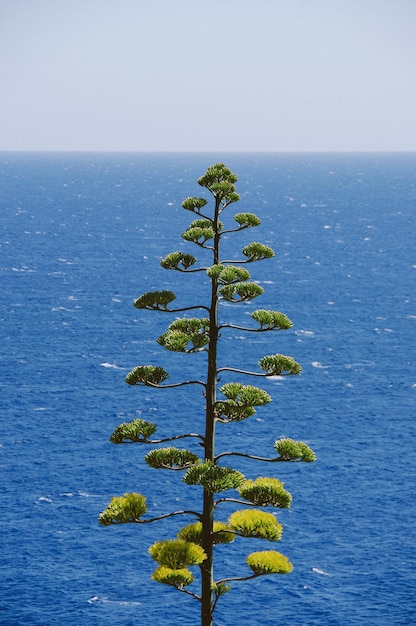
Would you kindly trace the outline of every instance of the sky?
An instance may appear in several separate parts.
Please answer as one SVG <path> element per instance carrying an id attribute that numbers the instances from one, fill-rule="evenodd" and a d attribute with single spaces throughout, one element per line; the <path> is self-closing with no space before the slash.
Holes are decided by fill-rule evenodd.
<path id="1" fill-rule="evenodd" d="M 416 151 L 416 0 L 0 0 L 0 151 L 191 151 L 195 152 L 310 151 Z"/>

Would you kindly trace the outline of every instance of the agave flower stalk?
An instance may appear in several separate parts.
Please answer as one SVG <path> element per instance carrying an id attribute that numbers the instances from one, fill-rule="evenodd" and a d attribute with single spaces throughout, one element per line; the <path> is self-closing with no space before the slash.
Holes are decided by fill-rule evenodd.
<path id="1" fill-rule="evenodd" d="M 239 376 L 278 377 L 298 375 L 303 368 L 293 358 L 279 353 L 264 356 L 257 362 L 260 372 L 218 364 L 218 343 L 222 334 L 233 328 L 247 333 L 289 330 L 293 325 L 290 319 L 280 311 L 257 309 L 251 315 L 255 327 L 221 322 L 220 315 L 223 303 L 234 304 L 249 302 L 263 294 L 263 288 L 251 280 L 250 272 L 242 266 L 274 257 L 274 250 L 265 244 L 255 241 L 243 246 L 241 259 L 225 260 L 222 254 L 222 238 L 226 235 L 259 226 L 261 221 L 253 212 L 240 212 L 233 215 L 234 223 L 226 229 L 222 212 L 240 199 L 235 186 L 238 177 L 222 163 L 216 163 L 207 170 L 197 181 L 211 199 L 211 203 L 204 197 L 188 197 L 181 204 L 196 217 L 182 234 L 185 243 L 199 247 L 207 261 L 205 265 L 198 265 L 198 259 L 188 252 L 176 251 L 167 254 L 161 261 L 162 268 L 184 274 L 200 272 L 208 276 L 210 283 L 209 301 L 175 307 L 176 295 L 170 289 L 143 294 L 134 301 L 136 309 L 169 313 L 203 311 L 202 317 L 184 317 L 173 321 L 156 342 L 169 351 L 188 354 L 201 353 L 206 355 L 205 377 L 168 383 L 169 374 L 162 367 L 154 365 L 138 365 L 126 376 L 126 382 L 131 386 L 172 389 L 186 385 L 202 385 L 205 404 L 199 432 L 176 434 L 155 438 L 156 424 L 140 419 L 120 424 L 109 438 L 113 443 L 154 445 L 186 438 L 199 443 L 198 453 L 188 449 L 172 447 L 156 448 L 145 454 L 145 460 L 152 469 L 183 472 L 183 484 L 201 489 L 202 494 L 200 510 L 180 510 L 147 517 L 146 496 L 135 493 L 113 498 L 98 519 L 104 525 L 127 523 L 147 523 L 181 515 L 189 516 L 195 520 L 181 529 L 175 539 L 155 542 L 148 550 L 158 565 L 151 578 L 188 595 L 200 603 L 201 626 L 212 626 L 214 611 L 220 597 L 229 591 L 231 582 L 245 581 L 265 575 L 289 573 L 293 566 L 287 558 L 275 550 L 266 550 L 249 554 L 245 560 L 251 573 L 214 578 L 214 547 L 248 537 L 274 543 L 281 540 L 283 525 L 266 508 L 289 508 L 293 497 L 276 477 L 259 477 L 254 480 L 248 479 L 239 471 L 222 463 L 226 458 L 239 457 L 261 462 L 314 462 L 316 454 L 306 443 L 287 438 L 274 441 L 276 456 L 270 457 L 246 451 L 216 451 L 216 428 L 250 418 L 258 409 L 267 405 L 273 400 L 264 389 L 237 381 L 226 382 L 219 388 L 221 372 L 231 372 Z M 226 521 L 215 518 L 224 503 L 229 507 L 230 503 L 248 507 L 231 513 Z M 189 568 L 199 568 L 199 590 L 194 588 L 197 583 L 195 575 Z"/>

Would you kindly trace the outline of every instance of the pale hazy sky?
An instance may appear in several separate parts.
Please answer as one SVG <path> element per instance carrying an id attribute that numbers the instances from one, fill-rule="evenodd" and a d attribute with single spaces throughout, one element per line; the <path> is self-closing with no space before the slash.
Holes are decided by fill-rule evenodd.
<path id="1" fill-rule="evenodd" d="M 0 0 L 0 150 L 185 151 L 370 151 L 416 150 L 416 0 Z"/>

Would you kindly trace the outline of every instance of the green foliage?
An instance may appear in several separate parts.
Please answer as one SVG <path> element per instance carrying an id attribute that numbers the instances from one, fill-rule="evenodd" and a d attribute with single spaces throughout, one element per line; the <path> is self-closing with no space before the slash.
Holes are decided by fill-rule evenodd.
<path id="1" fill-rule="evenodd" d="M 217 264 L 212 266 L 207 269 L 207 273 L 210 278 L 214 278 L 218 279 L 219 284 L 225 285 L 229 285 L 235 283 L 239 283 L 245 281 L 250 278 L 250 273 L 244 268 L 231 265 L 227 265 Z"/>
<path id="2" fill-rule="evenodd" d="M 156 429 L 156 425 L 150 422 L 147 422 L 141 419 L 135 419 L 130 422 L 123 423 L 116 427 L 113 433 L 110 437 L 110 441 L 113 443 L 120 444 L 128 441 L 135 442 L 145 441 L 155 433 Z"/>
<path id="3" fill-rule="evenodd" d="M 258 242 L 253 242 L 245 246 L 242 250 L 243 254 L 248 258 L 248 262 L 252 262 L 261 260 L 273 257 L 275 253 L 269 246 L 262 244 Z"/>
<path id="4" fill-rule="evenodd" d="M 291 503 L 292 498 L 289 492 L 284 489 L 284 483 L 275 478 L 259 477 L 255 480 L 248 480 L 243 483 L 238 490 L 241 496 L 246 500 L 258 506 L 269 506 L 281 508 L 289 508 Z"/>
<path id="5" fill-rule="evenodd" d="M 231 514 L 228 520 L 229 525 L 242 536 L 266 539 L 270 541 L 280 541 L 282 535 L 283 527 L 276 519 L 273 514 L 258 510 L 239 510 Z"/>
<path id="6" fill-rule="evenodd" d="M 145 366 L 136 366 L 126 377 L 126 382 L 130 385 L 136 385 L 140 384 L 153 386 L 158 385 L 163 382 L 167 379 L 169 375 L 162 367 L 157 367 L 149 365 Z"/>
<path id="7" fill-rule="evenodd" d="M 158 562 L 159 564 L 175 570 L 181 569 L 188 566 L 197 565 L 201 564 L 206 558 L 206 554 L 202 547 L 194 543 L 179 539 L 168 540 L 155 542 L 148 550 L 154 560 Z"/>
<path id="8" fill-rule="evenodd" d="M 215 234 L 211 226 L 207 227 L 194 226 L 189 228 L 182 233 L 182 238 L 187 241 L 195 243 L 203 247 L 205 243 L 211 239 L 213 239 Z"/>
<path id="9" fill-rule="evenodd" d="M 189 585 L 193 582 L 194 578 L 193 574 L 186 568 L 176 569 L 172 569 L 163 565 L 156 568 L 151 577 L 155 581 L 164 584 L 172 586 L 179 589 Z"/>
<path id="10" fill-rule="evenodd" d="M 184 271 L 196 263 L 197 259 L 193 255 L 184 253 L 179 251 L 177 251 L 169 254 L 164 257 L 160 263 L 164 269 L 169 269 L 181 271 Z"/>
<path id="11" fill-rule="evenodd" d="M 203 199 L 205 198 L 188 197 L 183 201 L 181 206 L 185 209 L 188 210 L 192 211 L 196 213 L 200 213 L 200 210 L 207 204 L 207 200 Z"/>
<path id="12" fill-rule="evenodd" d="M 210 462 L 195 465 L 188 469 L 183 478 L 184 482 L 189 485 L 199 485 L 203 486 L 205 490 L 212 493 L 219 492 L 234 488 L 238 488 L 245 480 L 244 475 L 234 469 L 215 465 Z"/>
<path id="13" fill-rule="evenodd" d="M 220 389 L 221 393 L 227 397 L 229 401 L 216 403 L 216 414 L 219 419 L 224 419 L 228 421 L 240 421 L 249 417 L 255 413 L 254 406 L 262 406 L 271 402 L 271 398 L 268 393 L 261 389 L 251 385 L 244 385 L 240 383 L 226 383 Z"/>
<path id="14" fill-rule="evenodd" d="M 212 229 L 212 220 L 210 219 L 197 219 L 193 221 L 192 221 L 188 228 L 203 228 L 201 229 L 207 228 Z"/>
<path id="15" fill-rule="evenodd" d="M 217 402 L 215 406 L 215 410 L 216 420 L 223 422 L 233 422 L 242 421 L 250 417 L 256 413 L 255 409 L 251 406 L 240 406 L 237 404 L 230 402 Z"/>
<path id="16" fill-rule="evenodd" d="M 220 390 L 229 400 L 234 402 L 240 406 L 256 406 L 265 405 L 271 402 L 272 398 L 267 392 L 257 387 L 250 385 L 244 385 L 238 382 L 233 382 L 222 385 Z"/>
<path id="17" fill-rule="evenodd" d="M 146 293 L 142 295 L 134 301 L 134 306 L 139 309 L 163 310 L 167 310 L 167 305 L 174 300 L 176 297 L 174 293 L 168 290 L 159 291 Z"/>
<path id="18" fill-rule="evenodd" d="M 179 449 L 172 447 L 154 449 L 145 455 L 145 461 L 150 466 L 157 469 L 163 468 L 168 469 L 185 469 L 201 461 L 200 458 L 192 452 L 184 449 Z"/>
<path id="19" fill-rule="evenodd" d="M 143 495 L 136 493 L 127 493 L 123 496 L 113 497 L 107 507 L 99 516 L 99 523 L 102 525 L 109 525 L 113 524 L 137 522 L 146 512 L 146 499 Z"/>
<path id="20" fill-rule="evenodd" d="M 209 319 L 205 318 L 184 318 L 176 320 L 170 324 L 166 333 L 165 333 L 157 339 L 158 343 L 169 350 L 179 352 L 194 352 L 203 349 L 209 342 Z M 191 342 L 191 347 L 188 346 Z"/>
<path id="21" fill-rule="evenodd" d="M 263 551 L 259 552 L 255 552 L 247 556 L 246 562 L 252 571 L 257 575 L 282 574 L 289 573 L 293 570 L 293 566 L 285 556 L 275 551 Z"/>
<path id="22" fill-rule="evenodd" d="M 192 221 L 188 228 L 200 228 L 204 229 L 206 228 L 213 229 L 213 220 L 211 219 L 199 219 Z M 223 230 L 224 226 L 222 222 L 218 220 L 217 225 L 217 227 L 219 231 Z"/>
<path id="23" fill-rule="evenodd" d="M 216 264 L 207 268 L 206 272 L 209 277 L 212 278 L 218 279 L 218 278 L 220 274 L 223 270 L 224 269 L 224 265 L 220 264 Z"/>
<path id="24" fill-rule="evenodd" d="M 202 333 L 204 336 L 208 336 L 210 323 L 208 318 L 183 318 L 176 320 L 170 324 L 169 329 L 180 330 L 192 336 L 198 333 Z"/>
<path id="25" fill-rule="evenodd" d="M 283 460 L 288 461 L 294 461 L 313 462 L 316 460 L 316 456 L 312 449 L 306 444 L 300 441 L 295 441 L 289 438 L 285 438 L 274 442 L 274 448 Z"/>
<path id="26" fill-rule="evenodd" d="M 220 203 L 223 208 L 230 204 L 239 200 L 240 196 L 236 193 L 236 189 L 234 183 L 238 180 L 237 176 L 222 163 L 217 163 L 207 169 L 206 173 L 197 180 L 198 184 L 207 188 Z"/>
<path id="27" fill-rule="evenodd" d="M 256 283 L 250 282 L 236 282 L 238 283 L 227 284 L 220 288 L 220 292 L 223 298 L 229 302 L 241 302 L 251 300 L 264 293 L 264 289 Z"/>
<path id="28" fill-rule="evenodd" d="M 230 184 L 237 182 L 238 178 L 233 172 L 222 163 L 216 163 L 208 168 L 204 175 L 200 177 L 197 181 L 199 185 L 203 186 L 211 190 L 213 184 L 216 184 L 225 180 L 227 182 Z"/>
<path id="29" fill-rule="evenodd" d="M 302 369 L 300 365 L 293 358 L 279 354 L 269 355 L 262 358 L 258 363 L 259 367 L 267 372 L 267 375 L 273 376 L 282 375 L 296 375 L 301 373 Z"/>
<path id="30" fill-rule="evenodd" d="M 239 224 L 241 228 L 255 227 L 261 224 L 261 220 L 253 213 L 242 212 L 234 215 L 234 220 Z"/>
<path id="31" fill-rule="evenodd" d="M 219 544 L 224 544 L 233 542 L 235 540 L 235 536 L 230 525 L 224 522 L 215 522 L 213 524 L 213 529 L 212 536 L 214 545 Z M 178 533 L 178 538 L 201 545 L 202 541 L 202 523 L 198 522 L 184 527 Z"/>
<path id="32" fill-rule="evenodd" d="M 181 331 L 177 330 L 169 330 L 159 337 L 157 341 L 160 345 L 171 351 L 180 352 L 188 352 L 187 348 L 190 341 L 190 337 L 185 333 Z"/>
<path id="33" fill-rule="evenodd" d="M 260 309 L 253 312 L 251 316 L 255 321 L 259 323 L 262 330 L 282 330 L 291 328 L 293 325 L 290 319 L 284 314 L 280 312 Z"/>
<path id="34" fill-rule="evenodd" d="M 237 283 L 248 280 L 251 276 L 247 269 L 236 266 L 228 265 L 226 266 L 221 266 L 223 268 L 219 275 L 219 282 L 224 285 L 229 285 L 233 283 Z"/>

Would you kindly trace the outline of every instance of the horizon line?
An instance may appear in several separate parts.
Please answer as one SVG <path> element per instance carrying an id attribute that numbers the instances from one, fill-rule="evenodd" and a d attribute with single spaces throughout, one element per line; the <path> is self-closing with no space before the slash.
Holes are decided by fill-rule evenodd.
<path id="1" fill-rule="evenodd" d="M 300 150 L 217 150 L 213 149 L 207 150 L 159 150 L 107 149 L 0 149 L 0 153 L 26 153 L 73 154 L 183 154 L 213 154 L 217 153 L 228 154 L 411 154 L 416 153 L 416 149 L 401 149 L 379 150 L 370 149 L 360 150 L 314 150 L 310 149 Z"/>

